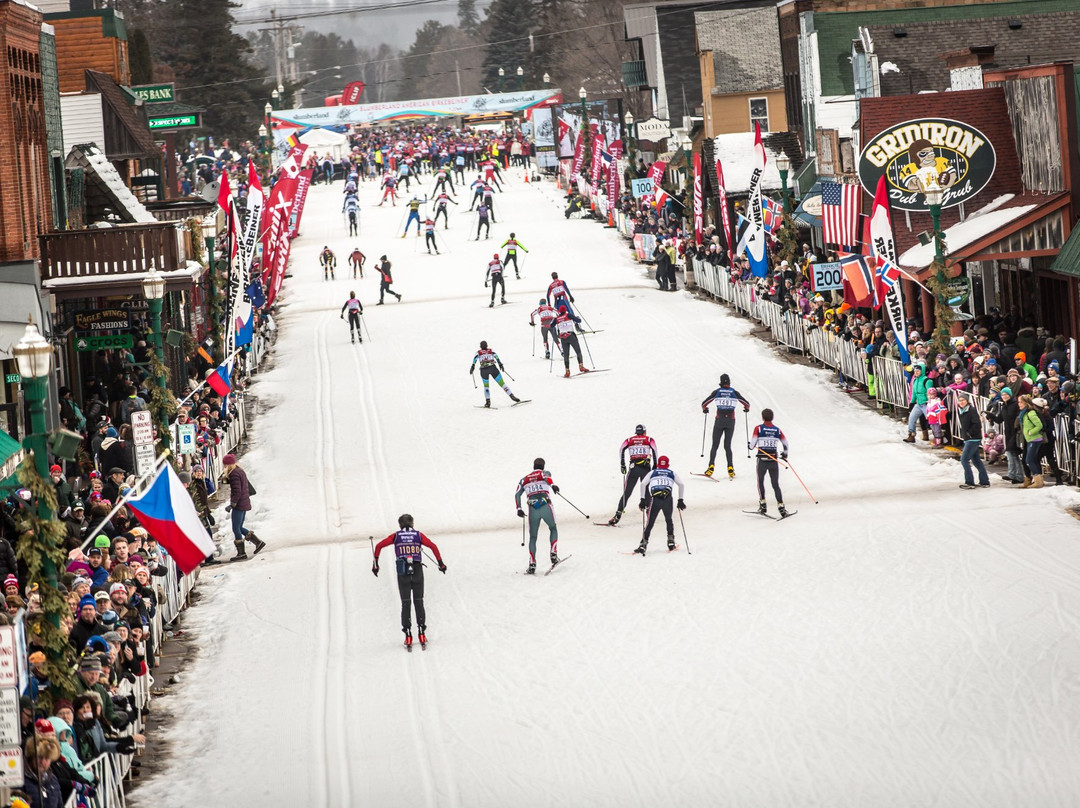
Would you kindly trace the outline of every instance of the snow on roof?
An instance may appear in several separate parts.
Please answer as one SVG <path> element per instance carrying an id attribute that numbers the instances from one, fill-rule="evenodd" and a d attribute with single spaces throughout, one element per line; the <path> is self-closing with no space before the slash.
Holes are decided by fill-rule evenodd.
<path id="1" fill-rule="evenodd" d="M 1033 204 L 1010 207 L 1001 207 L 1013 199 L 1014 194 L 1006 194 L 996 198 L 961 222 L 946 229 L 943 234 L 947 249 L 951 252 L 956 252 L 992 233 L 996 230 L 1023 216 L 1038 205 Z M 926 245 L 917 245 L 904 252 L 899 259 L 900 266 L 919 269 L 929 266 L 933 262 L 935 249 L 932 242 Z"/>
<path id="2" fill-rule="evenodd" d="M 722 163 L 726 192 L 730 194 L 745 194 L 749 192 L 751 175 L 755 164 L 754 145 L 755 138 L 753 132 L 718 135 L 714 139 L 715 155 Z M 777 154 L 766 145 L 766 166 L 762 184 L 763 189 L 779 190 L 782 186 L 775 162 Z"/>
<path id="3" fill-rule="evenodd" d="M 113 165 L 97 148 L 89 147 L 81 147 L 82 154 L 87 163 L 107 189 L 107 193 L 124 209 L 134 222 L 141 223 L 154 223 L 158 221 L 134 195 L 126 185 Z"/>

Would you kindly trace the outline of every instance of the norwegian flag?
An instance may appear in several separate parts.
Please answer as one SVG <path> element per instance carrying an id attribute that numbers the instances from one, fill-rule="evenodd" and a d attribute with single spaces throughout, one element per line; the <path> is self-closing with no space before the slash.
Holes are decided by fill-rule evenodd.
<path id="1" fill-rule="evenodd" d="M 852 184 L 840 184 L 832 182 L 822 182 L 821 195 L 823 230 L 824 242 L 852 248 L 857 244 L 860 186 Z"/>
<path id="2" fill-rule="evenodd" d="M 903 274 L 899 267 L 893 264 L 886 258 L 879 256 L 877 260 L 876 277 L 876 289 L 877 299 L 880 301 L 884 299 L 888 291 L 892 289 Z"/>
<path id="3" fill-rule="evenodd" d="M 767 197 L 763 197 L 763 229 L 770 235 L 783 224 L 783 208 L 781 204 Z"/>
<path id="4" fill-rule="evenodd" d="M 842 253 L 839 261 L 844 281 L 849 288 L 854 299 L 851 305 L 861 306 L 873 304 L 874 309 L 878 307 L 875 284 L 875 273 L 871 269 L 868 257 L 858 254 Z"/>

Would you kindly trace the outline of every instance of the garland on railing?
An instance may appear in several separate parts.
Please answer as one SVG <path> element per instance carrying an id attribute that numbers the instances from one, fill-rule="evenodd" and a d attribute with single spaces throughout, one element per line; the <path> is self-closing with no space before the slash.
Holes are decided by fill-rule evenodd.
<path id="1" fill-rule="evenodd" d="M 70 699 L 76 695 L 75 666 L 74 652 L 62 628 L 53 624 L 49 616 L 58 616 L 63 623 L 63 618 L 71 614 L 69 605 L 63 594 L 46 579 L 44 568 L 47 560 L 52 560 L 59 575 L 66 567 L 66 556 L 62 548 L 65 531 L 61 522 L 54 517 L 42 520 L 35 507 L 24 507 L 16 514 L 16 523 L 20 538 L 17 544 L 17 558 L 26 565 L 28 573 L 28 591 L 35 588 L 40 610 L 29 614 L 27 621 L 29 632 L 38 635 L 47 649 L 45 671 L 52 688 L 39 691 L 38 702 L 47 710 L 51 710 L 54 692 Z M 34 461 L 34 453 L 28 452 L 17 468 L 17 479 L 33 494 L 33 501 L 44 504 L 52 515 L 56 513 L 57 501 L 51 480 L 46 481 L 38 474 Z"/>
<path id="2" fill-rule="evenodd" d="M 192 247 L 193 259 L 201 265 L 205 265 L 204 250 L 205 250 L 204 239 L 202 232 L 202 222 L 196 217 L 190 217 L 185 220 L 184 227 L 189 233 Z"/>

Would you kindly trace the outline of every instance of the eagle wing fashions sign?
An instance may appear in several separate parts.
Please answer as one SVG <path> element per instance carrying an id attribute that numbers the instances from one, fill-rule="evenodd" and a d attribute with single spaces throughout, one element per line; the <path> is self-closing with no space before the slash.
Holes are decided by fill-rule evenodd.
<path id="1" fill-rule="evenodd" d="M 941 190 L 943 208 L 958 205 L 978 194 L 992 178 L 996 167 L 996 153 L 988 138 L 976 128 L 962 122 L 946 119 L 931 118 L 907 121 L 892 126 L 872 138 L 861 152 L 859 164 L 859 178 L 864 189 L 873 196 L 880 176 L 885 176 L 888 187 L 891 207 L 895 209 L 924 212 L 928 210 L 926 191 Z"/>

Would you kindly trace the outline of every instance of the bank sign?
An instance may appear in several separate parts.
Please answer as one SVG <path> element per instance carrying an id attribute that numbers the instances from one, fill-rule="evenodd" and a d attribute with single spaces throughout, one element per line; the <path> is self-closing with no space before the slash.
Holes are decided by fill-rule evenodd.
<path id="1" fill-rule="evenodd" d="M 983 190 L 993 176 L 996 166 L 996 153 L 988 138 L 976 128 L 955 120 L 933 118 L 907 121 L 893 126 L 873 137 L 862 150 L 859 162 L 859 180 L 870 196 L 875 194 L 879 177 L 885 175 L 889 191 L 891 204 L 894 209 L 927 212 L 926 191 L 941 190 L 943 208 L 954 206 L 969 200 Z"/>

